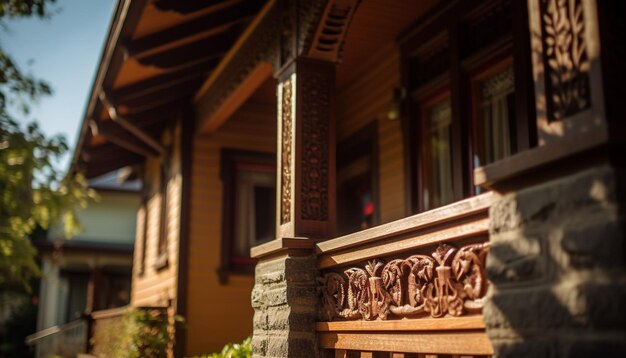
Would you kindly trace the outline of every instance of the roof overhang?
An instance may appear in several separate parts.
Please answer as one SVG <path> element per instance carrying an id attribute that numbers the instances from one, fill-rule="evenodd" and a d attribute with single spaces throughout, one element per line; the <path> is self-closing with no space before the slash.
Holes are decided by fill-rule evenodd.
<path id="1" fill-rule="evenodd" d="M 162 131 L 181 116 L 181 112 L 187 108 L 202 85 L 216 68 L 263 6 L 265 1 L 239 0 L 214 0 L 194 1 L 160 0 L 119 0 L 112 20 L 88 101 L 70 170 L 74 172 L 82 169 L 89 179 L 125 166 L 141 163 L 146 157 L 162 155 L 159 139 Z"/>

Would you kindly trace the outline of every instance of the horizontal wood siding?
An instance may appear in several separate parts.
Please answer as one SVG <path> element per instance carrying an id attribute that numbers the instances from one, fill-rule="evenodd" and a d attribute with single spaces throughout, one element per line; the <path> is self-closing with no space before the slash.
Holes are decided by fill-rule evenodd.
<path id="1" fill-rule="evenodd" d="M 134 259 L 131 302 L 133 306 L 166 306 L 170 304 L 175 304 L 176 297 L 178 248 L 180 228 L 181 188 L 182 182 L 180 160 L 180 126 L 168 131 L 164 135 L 163 142 L 174 140 L 170 170 L 170 177 L 167 189 L 167 248 L 168 266 L 159 269 L 155 266 L 158 255 L 161 213 L 160 176 L 160 159 L 150 158 L 146 160 L 145 180 L 149 186 L 148 213 L 147 211 L 148 225 L 144 226 L 144 221 L 146 217 L 145 208 L 141 208 L 138 212 Z M 142 247 L 144 240 L 144 227 L 147 229 L 144 272 L 140 272 L 141 255 L 144 251 Z"/>
<path id="2" fill-rule="evenodd" d="M 394 88 L 400 84 L 399 49 L 393 44 L 382 49 L 357 71 L 346 85 L 338 90 L 337 105 L 337 126 L 338 140 L 340 141 L 372 121 L 377 121 L 378 133 L 380 219 L 382 224 L 405 217 L 404 188 L 403 139 L 399 120 L 391 121 L 386 118 L 392 101 Z"/>
<path id="3" fill-rule="evenodd" d="M 220 262 L 221 243 L 222 185 L 220 178 L 220 150 L 224 147 L 276 153 L 276 123 L 274 107 L 250 111 L 250 105 L 244 105 L 214 134 L 195 137 L 194 146 L 191 185 L 191 215 L 188 262 L 187 327 L 187 356 L 219 351 L 227 342 L 239 342 L 252 333 L 252 321 L 253 311 L 249 302 L 254 279 L 251 275 L 240 276 L 230 275 L 227 284 L 220 285 L 217 273 Z"/>

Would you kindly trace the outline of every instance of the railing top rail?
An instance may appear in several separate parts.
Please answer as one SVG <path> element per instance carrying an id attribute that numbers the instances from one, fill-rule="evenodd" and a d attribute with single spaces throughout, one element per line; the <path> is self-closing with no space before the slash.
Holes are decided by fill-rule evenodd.
<path id="1" fill-rule="evenodd" d="M 91 313 L 91 317 L 96 320 L 100 319 L 111 318 L 120 316 L 124 315 L 124 314 L 129 307 L 130 306 L 121 306 L 123 307 L 119 307 L 110 309 L 95 311 Z"/>
<path id="2" fill-rule="evenodd" d="M 36 341 L 59 333 L 73 329 L 82 325 L 86 325 L 86 321 L 82 318 L 69 322 L 59 326 L 59 325 L 54 326 L 41 330 L 30 335 L 25 338 L 25 342 L 28 346 L 36 343 Z"/>
<path id="3" fill-rule="evenodd" d="M 422 248 L 435 247 L 440 244 L 470 238 L 479 237 L 488 233 L 489 222 L 488 211 L 497 194 L 488 192 L 452 204 L 362 231 L 327 241 L 316 243 L 318 268 L 323 269 L 346 265 L 375 258 L 399 254 L 404 252 Z"/>
<path id="4" fill-rule="evenodd" d="M 343 250 L 351 247 L 364 245 L 393 236 L 404 234 L 408 232 L 424 229 L 451 221 L 456 220 L 482 212 L 486 212 L 489 208 L 497 194 L 491 192 L 487 192 L 482 194 L 422 213 L 414 215 L 385 224 L 330 240 L 317 243 L 316 247 L 318 255 L 330 254 L 336 251 Z"/>
<path id="5" fill-rule="evenodd" d="M 25 343 L 28 345 L 32 345 L 33 344 L 38 340 L 55 334 L 61 331 L 61 328 L 58 326 L 53 326 L 39 331 L 27 336 L 25 339 Z"/>

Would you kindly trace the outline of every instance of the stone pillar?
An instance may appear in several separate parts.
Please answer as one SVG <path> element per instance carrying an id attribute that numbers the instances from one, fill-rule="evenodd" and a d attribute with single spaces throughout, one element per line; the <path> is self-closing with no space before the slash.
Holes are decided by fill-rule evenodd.
<path id="1" fill-rule="evenodd" d="M 598 2 L 591 0 L 528 0 L 536 97 L 539 146 L 510 158 L 507 163 L 495 163 L 484 170 L 500 169 L 500 179 L 494 177 L 492 187 L 504 195 L 490 208 L 490 253 L 487 260 L 487 271 L 491 284 L 483 313 L 487 330 L 497 357 L 626 357 L 626 219 L 623 212 L 626 207 L 626 169 L 623 158 L 624 142 L 622 119 L 609 114 L 618 112 L 612 107 L 602 65 L 612 55 L 606 40 L 612 34 L 600 30 L 612 28 L 617 17 L 604 10 L 598 15 Z M 623 78 L 624 70 L 611 68 L 612 75 Z M 601 3 L 607 7 L 618 6 L 618 2 Z"/>
<path id="2" fill-rule="evenodd" d="M 255 285 L 252 294 L 252 305 L 255 310 L 253 324 L 254 333 L 252 343 L 254 357 L 315 357 L 317 350 L 315 323 L 317 317 L 316 262 L 311 250 L 301 250 L 298 255 L 286 247 L 282 247 L 279 252 L 267 253 L 274 257 L 261 257 L 260 261 L 256 268 Z M 303 241 L 313 242 L 307 239 L 299 239 Z"/>
<path id="3" fill-rule="evenodd" d="M 625 171 L 609 165 L 598 165 L 568 176 L 507 194 L 491 208 L 490 240 L 491 248 L 487 263 L 487 271 L 492 284 L 488 301 L 484 309 L 485 322 L 497 356 L 508 357 L 549 357 L 626 356 L 626 284 L 624 227 L 626 222 L 622 213 L 624 200 L 619 194 L 619 183 L 626 183 Z"/>

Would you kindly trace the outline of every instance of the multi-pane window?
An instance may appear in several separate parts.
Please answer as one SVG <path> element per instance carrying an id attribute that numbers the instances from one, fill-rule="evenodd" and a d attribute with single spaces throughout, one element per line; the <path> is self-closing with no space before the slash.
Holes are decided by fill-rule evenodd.
<path id="1" fill-rule="evenodd" d="M 450 101 L 448 98 L 437 103 L 426 109 L 426 118 L 427 128 L 424 128 L 425 137 L 423 141 L 425 145 L 423 149 L 425 155 L 424 160 L 425 164 L 424 168 L 425 184 L 423 187 L 423 203 L 424 209 L 428 209 L 444 205 L 453 201 L 452 167 L 451 132 L 451 112 Z"/>
<path id="2" fill-rule="evenodd" d="M 475 125 L 476 135 L 474 157 L 474 167 L 482 166 L 507 157 L 515 153 L 517 148 L 516 141 L 515 94 L 513 68 L 508 66 L 504 69 L 493 73 L 477 81 L 477 109 Z"/>
<path id="3" fill-rule="evenodd" d="M 343 235 L 366 229 L 378 224 L 378 187 L 377 183 L 378 173 L 378 146 L 377 139 L 378 133 L 377 122 L 373 121 L 338 144 L 337 151 L 337 214 L 338 234 Z"/>
<path id="4" fill-rule="evenodd" d="M 476 2 L 462 1 L 444 4 L 429 14 L 401 39 L 402 63 L 402 79 L 408 95 L 404 127 L 408 178 L 410 212 L 418 212 L 432 209 L 481 192 L 473 183 L 473 170 L 508 157 L 534 145 L 536 136 L 532 118 L 534 114 L 533 81 L 531 75 L 529 37 L 525 3 L 507 0 L 484 0 Z"/>
<path id="5" fill-rule="evenodd" d="M 235 205 L 233 263 L 245 263 L 249 261 L 249 252 L 250 248 L 264 242 L 274 239 L 276 222 L 274 205 L 275 199 L 275 172 L 273 167 L 265 165 L 242 163 L 237 163 L 235 173 L 237 190 L 234 194 Z"/>
<path id="6" fill-rule="evenodd" d="M 222 283 L 226 283 L 228 275 L 232 273 L 252 273 L 256 261 L 250 257 L 250 248 L 275 238 L 276 218 L 276 189 L 276 159 L 274 154 L 224 148 L 221 154 L 221 176 L 223 185 L 222 254 L 222 261 L 218 271 Z"/>

